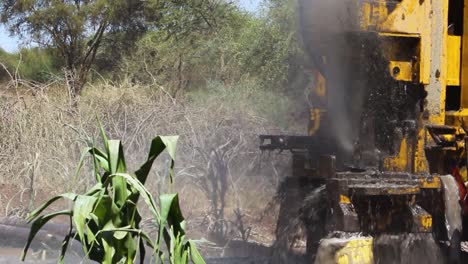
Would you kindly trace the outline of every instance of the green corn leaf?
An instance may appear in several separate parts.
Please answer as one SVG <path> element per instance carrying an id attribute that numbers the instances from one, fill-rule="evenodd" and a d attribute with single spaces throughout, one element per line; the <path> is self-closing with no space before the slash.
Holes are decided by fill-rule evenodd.
<path id="1" fill-rule="evenodd" d="M 130 225 L 125 227 L 119 228 L 120 229 L 115 229 L 113 230 L 114 232 L 113 236 L 117 239 L 120 240 L 124 239 L 127 235 L 129 231 L 127 230 L 132 230 Z"/>
<path id="2" fill-rule="evenodd" d="M 164 194 L 160 196 L 160 209 L 159 228 L 159 232 L 156 244 L 159 251 L 160 244 L 162 239 L 164 236 L 167 246 L 172 249 L 170 252 L 174 252 L 174 243 L 177 238 L 185 234 L 183 228 L 179 223 L 184 221 L 179 207 L 178 198 L 178 194 Z M 171 228 L 169 232 L 169 239 L 166 233 L 165 237 L 163 233 L 166 231 L 165 227 L 170 221 L 169 225 Z M 175 257 L 172 253 L 171 256 L 172 264 L 175 260 Z"/>
<path id="3" fill-rule="evenodd" d="M 111 177 L 118 177 L 116 176 L 122 177 L 126 179 L 127 183 L 137 190 L 143 198 L 148 207 L 155 217 L 157 219 L 159 219 L 159 213 L 157 209 L 155 201 L 151 194 L 142 183 L 130 175 L 128 174 L 118 173 L 114 175 L 111 175 Z"/>
<path id="4" fill-rule="evenodd" d="M 95 172 L 98 176 L 100 171 L 99 170 L 100 168 L 104 169 L 104 171 L 108 172 L 110 171 L 109 164 L 109 159 L 107 153 L 102 151 L 97 148 L 92 148 L 92 149 L 89 153 L 91 154 L 94 159 Z"/>
<path id="5" fill-rule="evenodd" d="M 100 120 L 98 116 L 96 116 L 97 118 L 98 123 L 100 132 L 103 142 L 106 152 L 109 152 L 109 146 L 108 139 L 105 133 L 104 129 Z"/>
<path id="6" fill-rule="evenodd" d="M 109 245 L 106 240 L 103 240 L 104 254 L 104 259 L 102 263 L 103 264 L 110 264 L 114 263 L 113 260 L 113 258 L 115 254 L 115 248 Z"/>
<path id="7" fill-rule="evenodd" d="M 122 208 L 123 206 L 126 202 L 128 196 L 127 189 L 127 182 L 124 177 L 119 176 L 116 176 L 112 177 L 112 185 L 114 192 L 114 201 L 119 208 Z"/>
<path id="8" fill-rule="evenodd" d="M 189 244 L 191 260 L 192 260 L 193 264 L 206 264 L 203 258 L 199 252 L 196 247 L 196 245 L 193 241 L 189 240 L 188 242 Z"/>
<path id="9" fill-rule="evenodd" d="M 186 264 L 187 262 L 187 255 L 185 249 L 184 251 L 185 247 L 183 242 L 184 240 L 184 236 L 182 236 L 178 235 L 174 240 L 174 248 L 172 253 L 174 256 L 174 263 L 177 264 Z"/>
<path id="10" fill-rule="evenodd" d="M 88 154 L 89 153 L 93 150 L 92 149 L 91 147 L 88 147 L 83 150 L 85 151 L 82 151 L 80 159 L 75 172 L 75 178 L 77 178 L 80 173 L 81 169 L 83 165 L 84 161 Z"/>
<path id="11" fill-rule="evenodd" d="M 75 203 L 73 209 L 73 221 L 78 234 L 81 241 L 86 241 L 84 233 L 85 227 L 88 220 L 87 220 L 92 211 L 97 200 L 97 198 L 92 196 L 78 195 L 75 200 Z M 88 251 L 84 242 L 83 245 L 85 252 L 89 252 Z"/>
<path id="12" fill-rule="evenodd" d="M 140 229 L 128 228 L 129 227 L 119 228 L 112 228 L 113 224 L 109 224 L 103 229 L 97 232 L 96 236 L 102 235 L 105 233 L 112 233 L 113 237 L 122 236 L 118 238 L 120 240 L 126 238 L 120 249 L 120 251 L 118 246 L 113 245 L 114 248 L 116 248 L 116 253 L 126 251 L 127 253 L 125 257 L 127 259 L 127 263 L 134 263 L 138 249 L 144 258 L 145 252 L 143 241 L 145 241 L 151 247 L 155 247 L 148 235 Z M 128 235 L 133 233 L 136 237 L 137 241 L 135 241 L 133 237 Z M 138 247 L 144 247 L 142 249 Z"/>
<path id="13" fill-rule="evenodd" d="M 151 169 L 153 163 L 156 158 L 167 148 L 170 156 L 172 160 L 171 161 L 171 177 L 172 179 L 172 174 L 174 162 L 175 155 L 176 145 L 178 138 L 178 136 L 172 136 L 164 137 L 158 136 L 152 140 L 150 149 L 147 160 L 135 173 L 136 176 L 141 183 L 145 184 L 148 175 Z"/>
<path id="14" fill-rule="evenodd" d="M 120 140 L 109 140 L 109 154 L 110 174 L 114 174 L 118 172 L 124 172 L 126 171 L 122 145 Z M 117 169 L 120 167 L 120 170 Z"/>
<path id="15" fill-rule="evenodd" d="M 125 157 L 124 153 L 123 146 L 119 140 L 119 155 L 117 168 L 116 172 L 122 173 L 126 173 L 127 171 Z"/>
<path id="16" fill-rule="evenodd" d="M 86 147 L 82 152 L 77 168 L 75 172 L 75 176 L 78 176 L 84 163 L 84 161 L 87 155 L 90 154 L 96 158 L 97 159 L 98 159 L 100 166 L 109 170 L 108 162 L 107 161 L 108 159 L 106 154 L 100 150 L 94 147 Z"/>
<path id="17" fill-rule="evenodd" d="M 96 237 L 96 234 L 93 233 L 93 230 L 90 230 L 88 227 L 86 234 L 87 241 L 86 239 L 87 244 L 91 245 L 95 244 L 100 245 L 100 244 Z"/>
<path id="18" fill-rule="evenodd" d="M 181 211 L 179 203 L 178 194 L 164 194 L 160 196 L 161 215 L 162 225 L 169 224 L 169 226 L 173 227 L 175 236 L 181 235 L 185 235 L 185 221 Z"/>
<path id="19" fill-rule="evenodd" d="M 127 234 L 124 245 L 125 249 L 127 252 L 126 258 L 127 260 L 127 264 L 132 264 L 135 262 L 137 253 L 137 249 L 138 245 L 133 236 L 129 235 L 131 234 L 127 232 L 124 232 Z M 121 231 L 116 231 L 119 232 L 123 232 Z"/>
<path id="20" fill-rule="evenodd" d="M 117 140 L 108 140 L 99 119 L 97 117 L 105 151 L 101 151 L 91 144 L 83 150 L 74 176 L 78 176 L 84 163 L 85 155 L 89 153 L 93 157 L 94 171 L 97 183 L 83 195 L 69 194 L 62 194 L 51 199 L 30 214 L 29 221 L 33 222 L 29 238 L 24 250 L 22 258 L 24 258 L 33 238 L 45 223 L 57 215 L 69 215 L 71 220 L 70 227 L 74 226 L 77 232 L 77 239 L 80 240 L 89 259 L 105 264 L 118 263 L 133 263 L 139 251 L 142 263 L 145 256 L 145 243 L 153 249 L 158 262 L 164 260 L 164 254 L 160 249 L 162 238 L 166 243 L 169 252 L 168 256 L 172 264 L 187 264 L 190 257 L 194 264 L 204 264 L 204 261 L 192 242 L 185 242 L 185 222 L 180 209 L 178 195 L 174 194 L 160 195 L 160 212 L 154 199 L 144 185 L 155 160 L 166 149 L 171 159 L 170 176 L 172 183 L 174 172 L 174 162 L 178 137 L 157 137 L 152 140 L 149 153 L 146 162 L 136 171 L 135 176 L 128 174 L 122 144 Z M 159 233 L 156 241 L 151 240 L 148 235 L 139 228 L 142 219 L 137 207 L 137 203 L 140 195 L 159 224 Z M 61 197 L 75 201 L 72 211 L 63 211 L 51 214 L 40 216 L 43 211 Z M 70 240 L 73 236 L 70 228 L 70 232 L 63 242 L 59 262 L 63 262 L 64 257 Z"/>
<path id="21" fill-rule="evenodd" d="M 175 158 L 177 142 L 179 137 L 177 136 L 164 136 L 166 137 L 161 137 L 161 139 L 166 147 L 167 151 L 169 154 L 171 158 L 170 175 L 171 184 L 173 182 L 174 170 Z"/>
<path id="22" fill-rule="evenodd" d="M 91 153 L 93 156 L 95 160 L 95 167 L 96 173 L 99 173 L 99 167 L 96 166 L 98 165 L 107 172 L 110 172 L 109 162 L 107 154 L 103 153 L 103 152 L 96 148 L 91 149 Z"/>
<path id="23" fill-rule="evenodd" d="M 111 231 L 114 232 L 113 230 L 116 230 L 116 227 L 113 222 L 113 219 L 110 219 L 102 228 L 100 231 L 103 232 Z M 99 231 L 98 230 L 97 234 L 101 233 Z"/>
<path id="24" fill-rule="evenodd" d="M 123 149 L 120 140 L 109 140 L 109 161 L 110 173 L 114 174 L 118 172 L 123 174 L 126 170 L 125 160 L 124 158 Z M 114 177 L 112 180 L 112 184 L 114 191 L 114 199 L 116 203 L 119 207 L 122 207 L 127 199 L 127 185 L 125 179 L 120 177 Z"/>
<path id="25" fill-rule="evenodd" d="M 70 193 L 65 193 L 67 194 L 62 194 L 54 197 L 44 203 L 35 210 L 28 215 L 27 221 L 30 222 L 38 216 L 39 214 L 53 203 L 58 200 L 62 198 L 70 199 L 71 200 L 75 200 L 77 196 L 76 194 Z"/>
<path id="26" fill-rule="evenodd" d="M 28 250 L 32 242 L 32 241 L 36 235 L 45 224 L 52 219 L 57 216 L 63 215 L 67 215 L 69 216 L 73 213 L 69 210 L 64 210 L 62 211 L 56 212 L 40 216 L 33 221 L 30 230 L 27 242 L 22 252 L 21 260 L 24 261 Z"/>
<path id="27" fill-rule="evenodd" d="M 94 208 L 93 213 L 96 217 L 95 222 L 98 226 L 102 226 L 105 223 L 110 220 L 111 217 L 119 214 L 120 210 L 115 204 L 111 198 L 107 195 L 102 195 L 96 203 L 95 210 Z"/>
<path id="28" fill-rule="evenodd" d="M 190 252 L 186 249 L 184 249 L 182 253 L 182 263 L 188 263 L 188 252 Z"/>
<path id="29" fill-rule="evenodd" d="M 102 235 L 104 233 L 110 233 L 121 232 L 132 233 L 139 236 L 152 248 L 154 247 L 154 243 L 146 233 L 140 229 L 130 228 L 109 228 L 104 230 L 105 229 L 99 230 L 96 234 L 96 236 Z"/>
<path id="30" fill-rule="evenodd" d="M 101 192 L 105 191 L 104 190 L 102 183 L 98 183 L 95 185 L 84 194 L 87 196 L 93 196 L 98 193 Z"/>

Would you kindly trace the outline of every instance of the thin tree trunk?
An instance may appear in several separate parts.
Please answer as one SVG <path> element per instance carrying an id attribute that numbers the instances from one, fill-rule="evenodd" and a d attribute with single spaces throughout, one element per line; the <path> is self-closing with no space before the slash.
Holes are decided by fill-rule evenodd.
<path id="1" fill-rule="evenodd" d="M 220 64 L 221 67 L 220 68 L 221 80 L 226 87 L 228 83 L 227 80 L 226 72 L 225 57 L 225 50 L 223 49 L 221 49 Z"/>
<path id="2" fill-rule="evenodd" d="M 84 84 L 83 76 L 87 76 L 80 72 L 78 74 L 75 68 L 72 68 L 68 67 L 64 70 L 65 72 L 65 76 L 66 84 L 68 88 L 71 106 L 75 109 L 78 105 L 78 101 L 79 97 L 81 94 Z"/>
<path id="3" fill-rule="evenodd" d="M 178 62 L 178 67 L 177 65 L 178 72 L 178 81 L 176 90 L 174 93 L 173 97 L 175 97 L 180 90 L 182 89 L 183 83 L 183 57 L 181 52 L 179 55 Z"/>

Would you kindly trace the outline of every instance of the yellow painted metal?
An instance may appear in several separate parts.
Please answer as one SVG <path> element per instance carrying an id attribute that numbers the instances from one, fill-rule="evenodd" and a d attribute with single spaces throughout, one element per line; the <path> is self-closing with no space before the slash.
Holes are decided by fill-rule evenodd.
<path id="1" fill-rule="evenodd" d="M 308 135 L 311 136 L 315 134 L 320 129 L 321 119 L 322 121 L 322 116 L 325 112 L 324 110 L 316 108 L 314 108 L 310 110 L 310 121 Z"/>
<path id="2" fill-rule="evenodd" d="M 429 168 L 425 153 L 426 146 L 432 142 L 424 124 L 445 124 L 445 107 L 446 85 L 458 85 L 460 81 L 460 54 L 461 38 L 456 36 L 448 36 L 447 30 L 448 12 L 448 0 L 443 0 L 424 1 L 406 0 L 400 1 L 361 1 L 360 28 L 365 31 L 376 31 L 383 38 L 387 37 L 382 48 L 389 62 L 389 72 L 396 80 L 423 84 L 427 93 L 426 118 L 419 120 L 417 138 L 409 143 L 408 139 L 402 139 L 398 155 L 384 159 L 384 169 L 392 171 L 408 171 L 416 173 L 424 173 L 429 172 Z M 404 60 L 393 59 L 405 48 L 403 38 L 410 38 L 419 40 L 417 51 L 416 62 L 411 58 Z M 465 97 L 468 105 L 468 91 Z M 468 40 L 466 44 L 468 54 Z M 467 26 L 464 31 L 468 32 Z"/>
<path id="3" fill-rule="evenodd" d="M 428 162 L 426 158 L 425 151 L 426 139 L 430 137 L 429 132 L 424 129 L 420 129 L 417 136 L 418 137 L 417 139 L 414 156 L 414 173 L 425 173 L 429 172 L 429 166 Z"/>
<path id="4" fill-rule="evenodd" d="M 440 135 L 439 138 L 444 142 L 455 142 L 456 140 L 456 135 L 452 134 L 443 134 L 445 135 Z"/>
<path id="5" fill-rule="evenodd" d="M 388 157 L 384 159 L 384 170 L 388 171 L 403 172 L 407 170 L 410 158 L 411 158 L 408 154 L 409 149 L 408 148 L 407 140 L 405 137 L 401 142 L 399 151 L 396 157 Z"/>
<path id="6" fill-rule="evenodd" d="M 389 157 L 384 160 L 384 169 L 392 171 L 408 171 L 416 173 L 425 173 L 429 172 L 428 162 L 435 162 L 426 158 L 425 148 L 435 144 L 424 125 L 449 125 L 459 127 L 457 133 L 453 135 L 438 135 L 442 141 L 456 143 L 454 150 L 461 150 L 465 154 L 465 144 L 460 135 L 466 134 L 468 127 L 468 27 L 464 27 L 463 37 L 448 35 L 448 0 L 421 1 L 403 0 L 401 1 L 360 1 L 361 7 L 360 26 L 363 31 L 376 31 L 383 39 L 387 37 L 382 48 L 388 60 L 388 68 L 390 73 L 396 80 L 423 84 L 427 93 L 424 118 L 419 119 L 417 139 L 403 139 L 399 151 L 395 157 Z M 406 47 L 398 45 L 398 41 L 405 38 L 420 39 L 416 64 L 413 60 L 402 60 L 394 59 L 400 50 Z M 461 85 L 461 110 L 456 112 L 445 112 L 446 91 L 447 86 L 458 86 Z M 468 21 L 468 5 L 464 6 L 464 21 Z"/>
<path id="7" fill-rule="evenodd" d="M 423 179 L 420 179 L 420 186 L 421 188 L 430 189 L 437 189 L 441 188 L 441 181 L 439 177 L 435 176 L 435 177 Z"/>
<path id="8" fill-rule="evenodd" d="M 462 53 L 461 58 L 462 60 L 461 65 L 461 109 L 468 108 L 468 27 L 464 26 L 463 28 L 462 47 Z M 468 3 L 467 5 L 465 1 L 463 19 L 465 22 L 464 24 L 466 25 L 466 21 L 468 20 Z"/>
<path id="9" fill-rule="evenodd" d="M 335 260 L 337 264 L 374 264 L 372 248 L 373 242 L 372 237 L 367 239 L 360 239 L 352 240 L 346 243 L 344 247 L 339 250 L 335 255 Z"/>
<path id="10" fill-rule="evenodd" d="M 448 36 L 447 41 L 447 85 L 454 86 L 459 86 L 460 84 L 461 59 L 461 36 Z"/>
<path id="11" fill-rule="evenodd" d="M 324 108 L 325 106 L 323 105 L 319 107 L 315 107 L 310 109 L 310 120 L 308 128 L 308 135 L 311 136 L 315 135 L 319 131 L 323 115 L 327 112 Z M 327 90 L 326 89 L 326 81 L 324 77 L 320 72 L 316 71 L 314 75 L 315 77 L 315 82 L 312 88 L 312 92 L 316 98 L 320 98 L 321 101 L 326 101 Z"/>
<path id="12" fill-rule="evenodd" d="M 410 38 L 419 38 L 421 37 L 420 34 L 408 33 L 389 32 L 379 32 L 378 35 L 384 37 L 393 37 Z"/>
<path id="13" fill-rule="evenodd" d="M 430 125 L 448 125 L 458 127 L 455 134 L 440 135 L 440 139 L 447 142 L 457 142 L 455 148 L 461 149 L 466 152 L 464 142 L 460 142 L 459 138 L 467 133 L 468 127 L 468 27 L 464 26 L 463 36 L 449 36 L 447 31 L 448 25 L 448 0 L 419 1 L 415 0 L 387 1 L 356 1 L 361 5 L 359 26 L 361 30 L 377 32 L 382 38 L 388 37 L 395 40 L 384 44 L 383 50 L 388 61 L 388 69 L 390 73 L 396 80 L 415 83 L 422 85 L 427 93 L 425 111 L 418 121 L 416 134 L 410 135 L 417 138 L 402 138 L 397 156 L 384 158 L 383 169 L 387 171 L 423 173 L 429 173 L 428 161 L 425 153 L 426 147 L 435 145 L 425 126 Z M 335 261 L 340 264 L 361 263 L 373 263 L 372 248 L 372 240 L 367 244 L 361 240 L 354 240 L 349 242 L 337 252 Z M 446 91 L 447 86 L 458 86 L 461 85 L 461 110 L 454 112 L 445 112 Z M 409 60 L 403 60 L 393 59 L 395 54 L 406 47 L 397 42 L 405 38 L 419 39 L 417 50 L 418 54 Z M 400 188 L 388 191 L 397 194 L 412 193 L 418 189 L 441 189 L 441 179 L 436 176 L 432 178 L 421 179 L 418 187 Z M 418 220 L 424 229 L 431 230 L 433 224 L 431 214 L 420 215 Z M 351 203 L 349 197 L 340 195 L 340 203 Z M 464 6 L 464 25 L 468 20 L 468 5 Z M 466 167 L 462 167 L 461 173 L 465 180 L 468 180 Z"/>
<path id="14" fill-rule="evenodd" d="M 392 76 L 395 80 L 405 81 L 409 81 L 408 82 L 412 81 L 413 71 L 413 65 L 411 62 L 405 61 L 389 61 L 389 71 Z"/>
<path id="15" fill-rule="evenodd" d="M 446 113 L 446 124 L 449 125 L 468 129 L 468 108 L 467 108 L 456 111 L 451 111 Z"/>
<path id="16" fill-rule="evenodd" d="M 340 195 L 340 203 L 347 204 L 351 204 L 351 202 L 350 198 L 344 195 Z"/>
<path id="17" fill-rule="evenodd" d="M 361 28 L 365 30 L 377 30 L 381 36 L 385 34 L 403 37 L 416 37 L 421 38 L 419 60 L 419 70 L 420 82 L 424 84 L 429 84 L 430 80 L 431 70 L 430 64 L 431 58 L 431 41 L 430 43 L 432 29 L 431 24 L 432 13 L 431 6 L 432 1 L 428 1 L 402 0 L 401 2 L 391 1 L 364 1 L 362 8 Z M 393 10 L 390 13 L 388 10 L 389 4 Z"/>
<path id="18" fill-rule="evenodd" d="M 318 72 L 315 75 L 316 77 L 314 89 L 317 96 L 322 97 L 322 98 L 326 96 L 326 80 L 322 74 Z"/>
<path id="19" fill-rule="evenodd" d="M 432 219 L 431 215 L 427 214 L 422 216 L 421 216 L 419 220 L 421 223 L 421 228 L 422 226 L 424 230 L 420 230 L 423 231 L 430 231 L 432 228 Z"/>
<path id="20" fill-rule="evenodd" d="M 460 174 L 464 183 L 468 182 L 468 174 L 467 167 L 465 166 L 460 169 Z"/>
<path id="21" fill-rule="evenodd" d="M 385 19 L 388 15 L 388 10 L 385 2 L 381 1 L 361 1 L 360 20 L 360 24 L 361 30 L 367 31 L 379 28 L 379 26 Z"/>

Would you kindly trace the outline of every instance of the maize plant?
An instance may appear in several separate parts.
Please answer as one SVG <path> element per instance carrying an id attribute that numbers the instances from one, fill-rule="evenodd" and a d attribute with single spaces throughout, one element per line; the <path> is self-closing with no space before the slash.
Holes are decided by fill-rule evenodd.
<path id="1" fill-rule="evenodd" d="M 104 147 L 104 152 L 91 144 L 86 148 L 79 162 L 77 172 L 78 174 L 87 155 L 91 155 L 94 166 L 95 185 L 83 194 L 66 193 L 55 197 L 46 202 L 29 215 L 28 220 L 31 224 L 31 228 L 28 239 L 23 251 L 22 260 L 24 260 L 29 247 L 37 232 L 49 221 L 58 216 L 66 216 L 70 218 L 70 232 L 63 240 L 59 263 L 63 262 L 70 240 L 74 239 L 80 242 L 87 257 L 91 260 L 101 263 L 134 263 L 139 256 L 140 263 L 144 263 L 147 248 L 151 249 L 156 263 L 187 263 L 191 260 L 195 264 L 201 264 L 205 263 L 192 241 L 185 240 L 185 222 L 180 209 L 177 194 L 166 194 L 160 195 L 159 209 L 150 192 L 144 186 L 154 161 L 166 149 L 171 159 L 170 177 L 172 182 L 175 152 L 178 136 L 166 137 L 158 136 L 152 140 L 148 158 L 133 175 L 127 172 L 122 143 L 118 140 L 108 140 L 100 124 L 101 135 Z M 137 207 L 140 196 L 158 224 L 158 231 L 156 237 L 152 238 L 140 228 L 142 218 Z M 73 201 L 73 207 L 69 210 L 64 210 L 45 214 L 44 210 L 59 199 L 67 199 Z M 165 250 L 162 249 L 162 242 L 165 242 Z"/>

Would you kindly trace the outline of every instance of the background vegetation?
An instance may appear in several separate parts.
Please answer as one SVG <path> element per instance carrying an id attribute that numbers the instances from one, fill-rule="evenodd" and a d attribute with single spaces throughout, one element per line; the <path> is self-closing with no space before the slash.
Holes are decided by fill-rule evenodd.
<path id="1" fill-rule="evenodd" d="M 178 185 L 171 187 L 180 192 L 181 206 L 190 224 L 200 226 L 223 240 L 233 236 L 246 240 L 253 236 L 259 241 L 267 239 L 258 232 L 249 232 L 249 221 L 260 220 L 260 211 L 264 209 L 272 198 L 281 178 L 288 175 L 286 155 L 267 157 L 258 151 L 258 134 L 305 133 L 307 124 L 306 87 L 310 80 L 307 74 L 296 15 L 297 0 L 265 0 L 260 11 L 248 12 L 234 4 L 220 1 L 187 1 L 193 4 L 156 18 L 143 12 L 138 25 L 117 21 L 104 32 L 77 102 L 64 72 L 68 66 L 62 50 L 55 45 L 37 45 L 32 48 L 24 48 L 13 54 L 0 50 L 0 171 L 0 198 L 3 214 L 23 216 L 47 196 L 64 192 L 82 192 L 93 183 L 91 177 L 75 177 L 75 167 L 86 138 L 97 138 L 99 133 L 95 126 L 95 115 L 99 116 L 109 137 L 121 139 L 127 154 L 127 165 L 130 171 L 147 158 L 141 154 L 149 152 L 146 143 L 156 135 L 180 135 L 175 172 Z M 147 189 L 162 194 L 168 187 L 166 169 L 155 169 L 148 178 Z M 203 18 L 204 13 L 213 9 L 213 3 L 219 9 L 208 18 Z M 168 165 L 170 158 L 163 156 L 158 162 Z M 90 173 L 93 164 L 85 164 L 83 171 Z M 24 39 L 38 40 L 23 32 Z M 90 36 L 80 36 L 85 40 Z"/>

